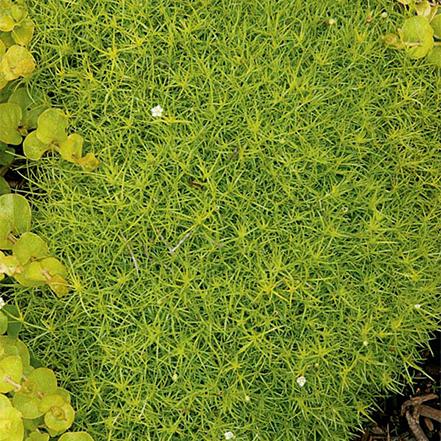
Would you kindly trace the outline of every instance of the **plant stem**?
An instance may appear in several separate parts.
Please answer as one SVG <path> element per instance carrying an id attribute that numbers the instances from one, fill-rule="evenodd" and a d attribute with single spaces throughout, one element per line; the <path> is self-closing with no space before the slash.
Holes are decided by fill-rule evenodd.
<path id="1" fill-rule="evenodd" d="M 198 226 L 191 228 L 184 236 L 174 248 L 170 249 L 170 252 L 171 254 L 176 251 L 187 238 L 197 227 Z"/>
<path id="2" fill-rule="evenodd" d="M 14 244 L 18 241 L 17 240 L 12 233 L 10 233 L 7 238 L 7 240 L 8 240 Z"/>
<path id="3" fill-rule="evenodd" d="M 49 281 L 53 278 L 52 277 L 48 271 L 44 268 L 43 267 L 42 273 L 45 278 Z"/>
<path id="4" fill-rule="evenodd" d="M 134 263 L 135 269 L 138 276 L 139 274 L 139 268 L 134 254 L 126 238 L 122 233 L 121 236 L 126 243 L 126 245 L 128 249 L 132 259 Z"/>
<path id="5" fill-rule="evenodd" d="M 424 44 L 422 43 L 417 42 L 411 43 L 412 42 L 408 42 L 404 44 L 406 44 L 406 46 L 411 47 L 421 46 Z M 434 46 L 441 46 L 441 42 L 434 42 Z"/>
<path id="6" fill-rule="evenodd" d="M 16 391 L 19 391 L 22 387 L 21 385 L 13 381 L 10 376 L 6 375 L 3 380 L 4 381 L 12 385 L 16 388 Z"/>

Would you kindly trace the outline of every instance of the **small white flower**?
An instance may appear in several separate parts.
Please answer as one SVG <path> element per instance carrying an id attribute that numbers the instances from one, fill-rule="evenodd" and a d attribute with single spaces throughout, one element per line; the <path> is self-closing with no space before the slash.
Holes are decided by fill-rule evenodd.
<path id="1" fill-rule="evenodd" d="M 336 19 L 332 18 L 331 17 L 328 21 L 329 26 L 330 25 L 332 25 L 336 24 Z"/>
<path id="2" fill-rule="evenodd" d="M 382 18 L 387 18 L 388 17 L 388 13 L 386 12 L 382 12 L 381 15 Z"/>
<path id="3" fill-rule="evenodd" d="M 368 345 L 368 341 L 363 341 L 363 345 L 366 346 Z"/>
<path id="4" fill-rule="evenodd" d="M 420 304 L 416 304 L 413 306 L 417 309 L 421 308 L 421 305 Z"/>
<path id="5" fill-rule="evenodd" d="M 0 309 L 2 309 L 6 304 L 6 303 L 2 297 L 0 297 Z"/>
<path id="6" fill-rule="evenodd" d="M 305 385 L 306 381 L 305 377 L 303 376 L 299 376 L 301 377 L 298 377 L 296 381 L 297 381 L 297 382 L 302 388 Z"/>
<path id="7" fill-rule="evenodd" d="M 152 116 L 157 117 L 161 117 L 162 113 L 165 110 L 159 105 L 157 105 L 157 106 L 151 109 L 152 115 Z"/>
<path id="8" fill-rule="evenodd" d="M 224 435 L 226 440 L 229 440 L 235 438 L 235 435 L 230 431 L 226 432 Z"/>
<path id="9" fill-rule="evenodd" d="M 249 402 L 251 399 L 248 395 L 245 395 L 245 401 Z"/>

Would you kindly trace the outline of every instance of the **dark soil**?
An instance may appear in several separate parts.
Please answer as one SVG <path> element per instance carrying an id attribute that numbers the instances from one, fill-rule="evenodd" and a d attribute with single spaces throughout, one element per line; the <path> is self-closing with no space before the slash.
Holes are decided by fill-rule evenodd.
<path id="1" fill-rule="evenodd" d="M 410 370 L 414 380 L 412 387 L 406 386 L 400 395 L 393 395 L 377 403 L 381 410 L 371 416 L 376 423 L 367 424 L 363 435 L 353 440 L 356 441 L 428 441 L 441 441 L 441 423 L 435 420 L 441 417 L 441 332 L 437 332 L 436 337 L 430 344 L 433 355 L 427 350 L 422 350 L 422 356 L 426 358 L 422 368 L 427 375 L 414 370 Z M 409 399 L 421 396 L 422 404 L 435 410 L 434 414 L 435 419 L 416 415 L 416 422 L 422 433 L 417 430 L 416 435 L 412 430 L 405 415 L 402 415 L 402 406 Z M 438 397 L 425 401 L 422 397 L 431 398 L 432 394 Z M 411 416 L 415 407 L 407 407 Z"/>
<path id="2" fill-rule="evenodd" d="M 23 189 L 23 188 L 26 183 L 23 177 L 16 171 L 12 169 L 8 169 L 5 175 L 4 176 L 5 179 L 8 183 L 12 190 Z"/>

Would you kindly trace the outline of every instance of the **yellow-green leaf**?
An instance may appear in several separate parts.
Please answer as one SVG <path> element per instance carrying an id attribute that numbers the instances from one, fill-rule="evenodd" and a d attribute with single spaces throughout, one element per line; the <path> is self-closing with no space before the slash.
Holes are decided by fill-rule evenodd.
<path id="1" fill-rule="evenodd" d="M 60 407 L 64 405 L 65 404 L 67 404 L 62 395 L 57 393 L 52 393 L 50 394 L 46 394 L 42 399 L 39 404 L 39 408 L 38 406 L 39 411 L 43 414 L 47 412 L 53 407 L 55 406 Z"/>
<path id="2" fill-rule="evenodd" d="M 22 341 L 15 337 L 7 336 L 0 336 L 0 346 L 5 346 L 14 347 L 17 352 L 13 355 L 18 355 L 22 358 L 23 367 L 26 367 L 30 365 L 30 356 L 29 351 L 26 345 Z M 18 316 L 18 311 L 17 314 Z"/>
<path id="3" fill-rule="evenodd" d="M 39 160 L 43 155 L 47 151 L 51 150 L 51 144 L 46 144 L 40 141 L 40 140 L 37 136 L 37 132 L 33 131 L 26 137 L 23 146 L 24 155 L 31 160 Z"/>
<path id="4" fill-rule="evenodd" d="M 30 262 L 24 266 L 23 272 L 21 273 L 24 277 L 30 281 L 41 282 L 46 282 L 46 278 L 43 273 L 43 268 L 40 262 Z M 41 284 L 38 285 L 41 286 Z"/>
<path id="5" fill-rule="evenodd" d="M 45 368 L 37 368 L 29 375 L 28 379 L 35 382 L 37 384 L 38 390 L 44 394 L 55 393 L 57 390 L 57 381 L 54 373 L 51 369 Z"/>
<path id="6" fill-rule="evenodd" d="M 21 382 L 23 370 L 23 366 L 21 358 L 18 356 L 10 356 L 5 358 L 0 361 L 0 393 L 8 393 L 14 391 L 16 388 L 13 383 L 20 384 Z"/>
<path id="7" fill-rule="evenodd" d="M 0 141 L 7 144 L 18 145 L 22 143 L 22 137 L 19 131 L 19 127 L 22 116 L 22 111 L 19 105 L 12 103 L 2 103 L 0 106 Z"/>
<path id="8" fill-rule="evenodd" d="M 8 320 L 7 316 L 0 311 L 0 335 L 2 335 L 6 333 L 8 325 Z"/>
<path id="9" fill-rule="evenodd" d="M 57 259 L 53 257 L 47 257 L 49 258 L 42 259 L 40 262 L 42 268 L 48 272 L 50 276 L 61 275 L 59 276 L 66 277 L 67 275 L 67 270 L 65 266 Z"/>
<path id="10" fill-rule="evenodd" d="M 11 14 L 3 12 L 0 12 L 0 30 L 4 32 L 9 32 L 13 30 L 16 24 L 15 20 L 14 19 Z"/>
<path id="11" fill-rule="evenodd" d="M 3 250 L 8 250 L 12 249 L 13 244 L 9 239 L 8 241 L 8 237 L 13 231 L 13 227 L 12 222 L 9 218 L 5 216 L 0 214 L 0 249 Z M 0 252 L 0 258 L 4 256 L 4 254 Z"/>
<path id="12" fill-rule="evenodd" d="M 34 382 L 30 381 L 27 381 L 22 384 L 22 389 L 16 393 L 14 395 L 12 400 L 14 407 L 22 413 L 23 418 L 30 419 L 34 419 L 40 417 L 45 413 L 39 411 L 39 404 L 41 400 L 38 396 L 37 388 Z"/>
<path id="13" fill-rule="evenodd" d="M 22 111 L 22 119 L 19 126 L 25 127 L 29 130 L 30 129 L 35 129 L 37 126 L 37 121 L 42 112 L 47 109 L 42 102 L 31 98 L 27 91 L 25 87 L 20 87 L 13 92 L 9 97 L 8 102 L 17 104 L 21 107 Z"/>
<path id="14" fill-rule="evenodd" d="M 93 441 L 93 439 L 90 435 L 85 432 L 69 432 L 64 434 L 60 437 L 58 441 Z"/>
<path id="15" fill-rule="evenodd" d="M 20 6 L 16 4 L 14 4 L 11 8 L 11 14 L 13 18 L 16 22 L 19 22 L 27 17 L 27 13 L 25 9 L 24 9 Z"/>
<path id="16" fill-rule="evenodd" d="M 56 275 L 46 282 L 47 284 L 56 295 L 61 298 L 62 297 L 68 294 L 69 290 L 67 281 L 61 276 L 60 275 Z"/>
<path id="17" fill-rule="evenodd" d="M 435 16 L 430 23 L 430 24 L 434 31 L 434 37 L 438 39 L 441 39 L 441 14 L 439 14 Z"/>
<path id="18" fill-rule="evenodd" d="M 398 35 L 391 33 L 382 37 L 382 38 L 385 43 L 385 44 L 394 49 L 401 49 L 403 48 L 403 44 Z"/>
<path id="19" fill-rule="evenodd" d="M 29 437 L 24 441 L 49 441 L 50 437 L 49 434 L 41 432 L 33 432 L 29 434 Z"/>
<path id="20" fill-rule="evenodd" d="M 12 251 L 14 255 L 19 261 L 23 265 L 27 264 L 31 259 L 42 259 L 50 256 L 50 253 L 46 243 L 36 234 L 29 232 L 25 232 L 13 245 Z"/>
<path id="21" fill-rule="evenodd" d="M 20 45 L 25 46 L 31 41 L 34 34 L 34 22 L 30 19 L 25 19 L 16 26 L 12 31 L 11 35 L 13 39 L 16 43 Z"/>
<path id="22" fill-rule="evenodd" d="M 84 140 L 82 136 L 78 134 L 71 134 L 65 141 L 60 144 L 60 153 L 62 158 L 70 162 L 77 162 L 82 156 L 82 148 Z"/>
<path id="23" fill-rule="evenodd" d="M 25 47 L 17 45 L 13 45 L 7 50 L 0 63 L 0 72 L 7 81 L 11 81 L 21 77 L 19 76 L 27 77 L 35 70 L 35 61 L 33 57 Z"/>
<path id="24" fill-rule="evenodd" d="M 45 423 L 50 429 L 58 431 L 58 432 L 67 430 L 72 425 L 75 418 L 75 413 L 73 408 L 68 404 L 64 404 L 61 406 L 53 406 L 45 415 L 44 419 Z"/>
<path id="25" fill-rule="evenodd" d="M 416 11 L 419 16 L 423 16 L 428 18 L 431 14 L 432 10 L 430 3 L 426 0 L 423 1 L 415 5 L 415 9 Z"/>
<path id="26" fill-rule="evenodd" d="M 24 428 L 21 413 L 16 409 L 11 406 L 0 410 L 0 433 L 2 437 L 1 439 L 7 441 L 22 441 L 24 436 Z"/>
<path id="27" fill-rule="evenodd" d="M 431 63 L 437 65 L 435 66 L 441 67 L 441 46 L 435 46 L 429 53 L 427 56 L 427 60 Z"/>
<path id="28" fill-rule="evenodd" d="M 89 153 L 82 158 L 81 158 L 76 161 L 78 165 L 79 165 L 86 171 L 91 171 L 95 169 L 99 166 L 99 161 L 95 156 L 93 153 Z"/>
<path id="29" fill-rule="evenodd" d="M 0 31 L 0 39 L 5 45 L 7 49 L 14 45 L 15 43 L 12 37 L 11 32 L 4 32 Z"/>
<path id="30" fill-rule="evenodd" d="M 1 216 L 8 219 L 12 226 L 13 234 L 16 235 L 29 231 L 31 223 L 31 211 L 29 203 L 23 196 L 16 194 L 8 194 L 0 196 L 0 210 Z"/>
<path id="31" fill-rule="evenodd" d="M 8 183 L 1 175 L 0 178 L 0 195 L 7 194 L 11 193 L 11 191 Z M 1 245 L 0 248 L 1 250 Z M 1 165 L 1 161 L 0 163 Z"/>
<path id="32" fill-rule="evenodd" d="M 40 287 L 45 285 L 45 281 L 34 280 L 26 277 L 27 273 L 26 271 L 28 267 L 29 263 L 28 265 L 24 266 L 23 272 L 19 274 L 15 274 L 14 277 L 17 282 L 23 286 L 31 288 L 32 287 Z"/>
<path id="33" fill-rule="evenodd" d="M 434 44 L 433 36 L 434 32 L 427 18 L 422 16 L 414 16 L 404 21 L 402 29 L 402 33 L 404 41 L 408 50 L 409 57 L 413 59 L 421 58 L 427 55 L 432 48 Z"/>
<path id="34" fill-rule="evenodd" d="M 55 143 L 60 144 L 66 140 L 67 136 L 66 132 L 68 124 L 67 116 L 60 110 L 51 108 L 43 112 L 38 118 L 37 125 L 36 135 L 41 142 L 47 144 Z"/>
<path id="35" fill-rule="evenodd" d="M 14 276 L 15 274 L 19 274 L 23 272 L 23 267 L 15 256 L 11 255 L 6 255 L 2 254 L 0 257 L 0 273 L 6 274 L 8 276 Z"/>

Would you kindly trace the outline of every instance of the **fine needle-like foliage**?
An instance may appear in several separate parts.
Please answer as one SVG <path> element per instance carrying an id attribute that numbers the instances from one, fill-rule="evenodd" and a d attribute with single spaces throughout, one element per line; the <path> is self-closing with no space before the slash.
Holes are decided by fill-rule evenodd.
<path id="1" fill-rule="evenodd" d="M 20 78 L 28 78 L 35 70 L 36 62 L 28 47 L 34 35 L 34 22 L 28 18 L 28 11 L 22 1 L 1 0 L 0 5 L 0 194 L 8 193 L 8 187 L 3 175 L 13 162 L 13 156 L 15 149 L 10 146 L 22 146 L 24 154 L 28 159 L 38 160 L 48 151 L 60 153 L 63 158 L 80 166 L 84 171 L 90 171 L 98 167 L 99 161 L 92 152 L 82 157 L 83 138 L 78 134 L 69 135 L 69 141 L 62 145 L 67 140 L 68 117 L 61 109 L 50 108 L 50 100 L 46 95 L 43 101 L 41 90 L 35 92 L 31 97 L 25 87 L 16 87 L 11 83 Z M 9 151 L 12 155 L 12 161 L 10 157 Z"/>
<path id="2" fill-rule="evenodd" d="M 439 70 L 426 56 L 414 59 L 387 48 L 381 37 L 394 31 L 416 12 L 396 9 L 390 0 L 335 0 L 193 1 L 29 0 L 36 30 L 29 47 L 38 64 L 33 76 L 19 81 L 33 99 L 42 91 L 41 102 L 63 112 L 70 124 L 66 131 L 40 126 L 29 130 L 31 151 L 50 150 L 38 161 L 17 168 L 28 176 L 27 197 L 34 201 L 32 232 L 48 239 L 48 247 L 69 269 L 70 294 L 61 299 L 24 286 L 3 286 L 22 313 L 26 340 L 38 357 L 57 371 L 60 385 L 71 391 L 76 430 L 86 430 L 98 441 L 210 441 L 224 439 L 243 441 L 349 441 L 373 411 L 375 398 L 400 389 L 412 380 L 410 368 L 419 368 L 419 346 L 426 346 L 439 324 L 441 177 L 439 126 Z M 81 140 L 71 132 L 84 136 L 84 152 L 91 144 L 102 164 L 92 173 L 62 159 L 81 157 Z M 408 52 L 427 43 L 414 28 L 405 29 Z M 53 117 L 65 128 L 63 115 L 51 112 Z"/>
<path id="3" fill-rule="evenodd" d="M 36 153 L 32 143 L 30 153 L 26 152 L 26 140 L 22 147 L 27 159 L 39 159 L 46 150 L 60 150 L 60 144 L 66 141 L 67 118 L 62 111 L 35 104 L 25 88 L 11 89 L 8 83 L 20 77 L 28 77 L 35 68 L 34 58 L 24 46 L 30 42 L 34 30 L 32 21 L 27 18 L 27 12 L 20 2 L 15 3 L 9 0 L 0 0 L 0 86 L 3 90 L 0 97 L 0 175 L 0 281 L 11 276 L 23 286 L 31 288 L 48 285 L 60 298 L 68 293 L 67 270 L 59 260 L 51 256 L 48 246 L 38 235 L 29 231 L 31 227 L 31 208 L 24 196 L 10 192 L 9 184 L 3 176 L 14 163 L 16 146 L 22 144 L 22 138 L 36 136 L 39 143 L 46 146 L 45 151 Z M 0 296 L 0 441 L 47 441 L 56 437 L 66 441 L 94 441 L 86 432 L 66 432 L 73 424 L 75 417 L 69 393 L 57 385 L 57 380 L 52 370 L 32 364 L 27 346 L 17 338 L 22 325 L 17 308 L 6 304 L 4 298 Z M 99 164 L 92 153 L 81 158 L 81 148 L 67 148 L 66 159 L 80 164 L 83 169 L 93 169 Z"/>
<path id="4" fill-rule="evenodd" d="M 66 432 L 73 424 L 75 417 L 75 412 L 71 405 L 71 398 L 68 391 L 58 386 L 57 378 L 52 370 L 44 367 L 36 366 L 36 360 L 31 358 L 28 348 L 18 337 L 21 325 L 18 319 L 18 312 L 16 308 L 2 303 L 0 310 L 0 440 L 5 441 L 47 441 L 59 436 L 58 441 L 94 441 L 86 432 Z"/>

